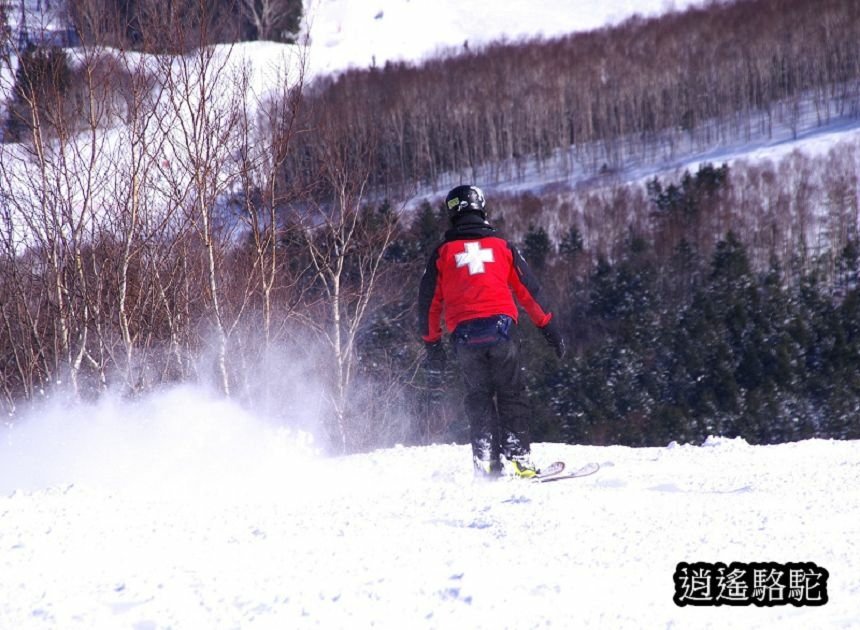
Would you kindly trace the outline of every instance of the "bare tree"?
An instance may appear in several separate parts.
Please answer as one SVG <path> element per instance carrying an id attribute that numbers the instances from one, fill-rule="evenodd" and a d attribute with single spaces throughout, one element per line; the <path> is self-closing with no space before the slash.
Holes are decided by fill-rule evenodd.
<path id="1" fill-rule="evenodd" d="M 258 284 L 262 299 L 264 347 L 267 351 L 273 336 L 276 287 L 285 288 L 294 286 L 300 273 L 286 274 L 279 256 L 279 235 L 285 227 L 280 218 L 281 211 L 302 193 L 284 184 L 289 178 L 284 168 L 297 132 L 298 118 L 302 104 L 306 63 L 305 51 L 299 49 L 293 59 L 282 59 L 282 69 L 288 71 L 287 76 L 278 75 L 277 83 L 282 89 L 273 93 L 259 109 L 260 122 L 258 128 L 253 125 L 247 107 L 243 109 L 244 130 L 258 129 L 256 135 L 246 134 L 243 140 L 241 175 L 244 208 L 243 217 L 247 224 L 253 245 L 254 269 L 258 276 Z"/>
<path id="2" fill-rule="evenodd" d="M 350 450 L 357 427 L 351 425 L 350 404 L 357 365 L 359 360 L 357 339 L 374 303 L 384 269 L 384 255 L 394 236 L 398 212 L 377 212 L 367 206 L 366 193 L 371 157 L 376 147 L 376 138 L 372 136 L 355 136 L 347 142 L 343 142 L 340 125 L 351 125 L 349 120 L 333 121 L 320 121 L 318 149 L 323 167 L 322 180 L 330 204 L 313 204 L 304 215 L 304 241 L 321 302 L 311 297 L 312 302 L 302 315 L 306 325 L 315 331 L 331 361 L 332 389 L 330 396 L 334 414 L 333 431 L 343 452 Z"/>
<path id="3" fill-rule="evenodd" d="M 202 248 L 207 303 L 215 340 L 218 379 L 225 394 L 230 394 L 230 380 L 228 366 L 229 335 L 244 305 L 238 305 L 231 314 L 230 306 L 224 302 L 221 285 L 225 251 L 237 225 L 221 214 L 224 197 L 236 182 L 235 155 L 240 118 L 236 94 L 244 94 L 241 83 L 225 91 L 218 74 L 226 73 L 228 55 L 219 54 L 212 48 L 200 47 L 191 54 L 174 58 L 167 79 L 170 105 L 174 110 L 175 127 L 166 131 L 166 141 L 178 170 L 174 202 L 184 209 L 195 230 Z M 230 80 L 248 80 L 234 77 Z"/>
<path id="4" fill-rule="evenodd" d="M 94 193 L 102 179 L 94 160 L 101 148 L 100 140 L 93 135 L 83 138 L 76 133 L 81 120 L 66 99 L 66 92 L 71 82 L 64 56 L 50 52 L 47 56 L 36 54 L 20 63 L 15 89 L 18 105 L 15 115 L 27 141 L 17 145 L 10 154 L 15 159 L 2 161 L 0 176 L 9 192 L 10 218 L 13 229 L 22 231 L 21 239 L 9 239 L 10 246 L 19 245 L 40 253 L 46 263 L 41 276 L 50 289 L 48 294 L 53 315 L 51 360 L 47 363 L 50 379 L 68 378 L 73 393 L 79 393 L 79 375 L 85 359 L 95 366 L 99 364 L 90 351 L 90 333 L 94 315 L 91 291 L 97 291 L 98 279 L 90 276 L 85 268 L 87 252 L 86 242 L 98 228 Z M 92 129 L 98 123 L 92 109 L 84 123 Z M 21 251 L 9 251 L 9 256 L 18 256 Z"/>
<path id="5" fill-rule="evenodd" d="M 259 40 L 291 41 L 293 35 L 297 32 L 302 11 L 302 0 L 238 0 L 238 8 L 242 16 L 252 24 Z"/>

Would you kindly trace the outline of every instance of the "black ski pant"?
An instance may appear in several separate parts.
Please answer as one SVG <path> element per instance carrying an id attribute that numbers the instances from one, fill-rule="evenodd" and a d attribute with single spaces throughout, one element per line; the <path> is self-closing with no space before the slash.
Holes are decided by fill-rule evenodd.
<path id="1" fill-rule="evenodd" d="M 519 344 L 516 338 L 516 326 L 511 324 L 504 334 L 490 342 L 470 344 L 468 339 L 458 338 L 455 332 L 454 344 L 465 387 L 465 410 L 470 423 L 472 452 L 476 462 L 490 462 L 491 471 L 501 471 L 500 454 L 509 459 L 518 456 L 527 456 L 530 452 L 530 438 L 528 424 L 530 413 L 519 358 Z"/>

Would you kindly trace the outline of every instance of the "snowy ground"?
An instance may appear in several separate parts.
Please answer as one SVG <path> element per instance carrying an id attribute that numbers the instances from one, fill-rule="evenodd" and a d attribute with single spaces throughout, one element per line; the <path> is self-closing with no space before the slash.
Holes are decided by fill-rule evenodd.
<path id="1" fill-rule="evenodd" d="M 0 629 L 309 628 L 772 628 L 860 628 L 860 443 L 821 441 L 759 447 L 738 440 L 710 439 L 705 445 L 639 449 L 538 444 L 534 451 L 540 461 L 599 462 L 602 470 L 590 477 L 545 485 L 513 479 L 481 484 L 470 478 L 467 447 L 449 445 L 399 449 L 325 460 L 276 437 L 275 429 L 241 413 L 230 423 L 227 403 L 201 403 L 185 417 L 139 425 L 143 416 L 105 426 L 107 412 L 94 414 L 102 429 L 67 445 L 32 440 L 52 427 L 39 420 L 35 432 L 5 429 L 0 435 L 1 484 L 24 483 L 40 465 L 65 483 L 42 488 L 31 486 L 0 499 Z M 676 607 L 672 575 L 680 561 L 812 562 L 829 570 L 829 601 L 824 607 Z"/>

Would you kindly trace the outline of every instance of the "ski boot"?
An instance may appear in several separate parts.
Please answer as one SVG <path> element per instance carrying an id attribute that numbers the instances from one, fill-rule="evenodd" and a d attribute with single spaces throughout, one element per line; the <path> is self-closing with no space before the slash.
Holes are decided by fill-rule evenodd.
<path id="1" fill-rule="evenodd" d="M 533 478 L 539 475 L 540 471 L 532 462 L 530 456 L 526 455 L 520 456 L 513 456 L 509 461 L 514 475 L 523 478 Z"/>

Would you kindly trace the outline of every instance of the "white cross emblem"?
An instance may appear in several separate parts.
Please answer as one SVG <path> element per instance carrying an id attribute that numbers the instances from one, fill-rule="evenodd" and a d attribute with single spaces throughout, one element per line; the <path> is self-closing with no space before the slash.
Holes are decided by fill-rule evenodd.
<path id="1" fill-rule="evenodd" d="M 493 249 L 481 249 L 479 242 L 469 242 L 465 244 L 465 251 L 455 255 L 456 265 L 459 268 L 468 265 L 468 270 L 470 275 L 480 274 L 485 272 L 485 262 L 494 262 Z"/>

